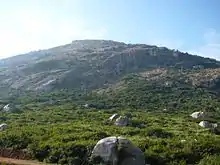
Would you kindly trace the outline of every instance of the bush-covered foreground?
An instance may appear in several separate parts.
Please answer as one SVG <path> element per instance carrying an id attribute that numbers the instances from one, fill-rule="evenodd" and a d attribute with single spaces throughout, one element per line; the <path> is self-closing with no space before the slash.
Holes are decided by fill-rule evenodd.
<path id="1" fill-rule="evenodd" d="M 197 164 L 202 165 L 207 164 L 219 164 L 220 142 L 220 137 L 207 130 L 200 127 L 197 121 L 191 119 L 188 114 L 181 113 L 175 114 L 170 114 L 166 112 L 152 112 L 124 110 L 104 110 L 78 109 L 76 106 L 67 104 L 62 106 L 36 107 L 34 111 L 26 110 L 21 113 L 1 114 L 0 117 L 2 121 L 8 124 L 9 128 L 0 133 L 0 146 L 3 147 L 19 149 L 27 149 L 32 155 L 34 159 L 53 163 L 66 164 L 84 165 L 88 164 L 88 158 L 94 145 L 102 138 L 109 136 L 123 136 L 127 138 L 142 149 L 146 156 L 146 162 L 152 165 L 172 165 Z M 117 112 L 121 114 L 131 111 L 132 116 L 133 126 L 125 127 L 119 127 L 108 124 L 107 120 L 113 113 Z M 146 127 L 142 128 L 137 127 L 141 123 L 145 123 Z"/>

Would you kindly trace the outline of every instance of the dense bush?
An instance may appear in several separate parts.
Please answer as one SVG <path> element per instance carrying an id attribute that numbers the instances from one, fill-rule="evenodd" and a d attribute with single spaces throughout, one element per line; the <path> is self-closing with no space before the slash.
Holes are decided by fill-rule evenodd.
<path id="1" fill-rule="evenodd" d="M 19 149 L 27 149 L 34 159 L 51 163 L 68 164 L 81 164 L 88 165 L 90 156 L 92 149 L 98 140 L 110 136 L 123 136 L 129 139 L 143 151 L 146 157 L 146 162 L 155 165 L 167 165 L 204 164 L 212 161 L 218 160 L 218 153 L 220 153 L 220 139 L 218 134 L 218 130 L 211 130 L 204 129 L 198 126 L 198 121 L 190 118 L 189 116 L 193 111 L 204 110 L 211 113 L 213 122 L 218 122 L 220 118 L 220 113 L 218 108 L 220 104 L 219 100 L 207 91 L 202 89 L 183 86 L 165 87 L 157 83 L 153 85 L 136 79 L 131 76 L 127 80 L 126 84 L 122 90 L 115 91 L 113 90 L 104 94 L 88 93 L 85 95 L 78 91 L 71 91 L 65 90 L 58 92 L 43 94 L 41 99 L 37 94 L 32 94 L 33 97 L 14 97 L 14 103 L 20 104 L 19 109 L 20 113 L 0 113 L 0 119 L 10 126 L 4 131 L 0 132 L 0 147 Z M 115 113 L 128 116 L 131 120 L 131 124 L 126 127 L 118 127 L 108 121 L 109 117 Z M 86 102 L 91 106 L 82 108 Z M 51 99 L 53 104 L 48 103 Z"/>
<path id="2" fill-rule="evenodd" d="M 199 127 L 197 123 L 193 120 L 189 120 L 185 113 L 174 113 L 152 112 L 124 110 L 98 110 L 90 109 L 84 110 L 78 109 L 70 104 L 66 104 L 62 106 L 41 106 L 40 110 L 25 111 L 20 114 L 4 114 L 5 122 L 9 125 L 8 129 L 0 133 L 0 146 L 3 147 L 19 149 L 27 149 L 34 159 L 52 163 L 69 164 L 73 163 L 78 164 L 89 164 L 89 159 L 92 149 L 98 140 L 110 136 L 123 136 L 129 139 L 145 153 L 147 163 L 155 165 L 180 164 L 195 164 L 204 161 L 207 154 L 214 155 L 220 153 L 220 141 L 219 136 L 205 129 Z M 123 114 L 130 112 L 132 116 L 131 120 L 133 124 L 127 127 L 118 127 L 112 124 L 105 124 L 106 120 L 116 112 Z M 146 127 L 137 127 L 142 124 Z M 185 138 L 185 142 L 180 141 Z"/>
<path id="3" fill-rule="evenodd" d="M 154 129 L 149 129 L 146 134 L 148 135 L 146 136 L 154 136 L 158 138 L 170 138 L 174 135 L 172 133 L 164 131 L 163 129 L 157 128 L 152 128 Z"/>
<path id="4" fill-rule="evenodd" d="M 205 157 L 201 160 L 200 161 L 198 165 L 219 165 L 220 163 L 220 155 L 209 155 Z"/>

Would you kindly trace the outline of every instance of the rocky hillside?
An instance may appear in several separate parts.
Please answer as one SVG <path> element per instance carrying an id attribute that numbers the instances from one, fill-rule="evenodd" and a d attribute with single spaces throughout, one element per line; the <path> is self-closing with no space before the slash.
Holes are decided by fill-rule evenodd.
<path id="1" fill-rule="evenodd" d="M 122 77 L 128 74 L 142 72 L 146 79 L 150 76 L 152 80 L 152 75 L 146 75 L 146 70 L 158 68 L 172 68 L 178 71 L 197 69 L 202 70 L 207 69 L 220 68 L 220 62 L 212 59 L 195 56 L 166 48 L 141 44 L 127 44 L 119 42 L 104 40 L 77 40 L 69 44 L 45 50 L 41 50 L 1 60 L 0 61 L 0 88 L 2 93 L 14 90 L 49 91 L 54 89 L 73 88 L 87 90 L 108 87 L 112 84 L 114 84 Z M 217 78 L 219 74 L 218 69 L 215 69 L 213 73 L 209 76 L 206 70 L 200 72 L 196 74 L 192 73 L 193 80 L 189 79 L 191 81 L 196 81 L 193 83 L 197 83 L 201 77 L 200 75 L 206 74 L 208 80 Z"/>

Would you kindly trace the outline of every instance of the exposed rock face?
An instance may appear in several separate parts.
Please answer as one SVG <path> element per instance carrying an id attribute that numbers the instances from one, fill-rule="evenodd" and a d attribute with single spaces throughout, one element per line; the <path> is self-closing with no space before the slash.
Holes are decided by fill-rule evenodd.
<path id="1" fill-rule="evenodd" d="M 128 125 L 130 121 L 128 117 L 126 116 L 120 116 L 120 117 L 116 119 L 115 124 L 115 125 L 120 126 L 127 126 Z"/>
<path id="2" fill-rule="evenodd" d="M 117 114 L 113 114 L 109 119 L 111 121 L 113 121 L 120 117 L 120 115 L 116 113 Z"/>
<path id="3" fill-rule="evenodd" d="M 190 115 L 192 118 L 199 119 L 204 119 L 206 116 L 204 112 L 198 111 L 200 112 L 195 112 Z"/>
<path id="4" fill-rule="evenodd" d="M 0 124 L 0 131 L 3 131 L 8 128 L 8 125 L 4 123 L 2 124 Z"/>
<path id="5" fill-rule="evenodd" d="M 130 141 L 125 138 L 121 137 L 108 137 L 99 141 L 94 148 L 92 152 L 92 158 L 99 157 L 102 159 L 102 163 L 106 164 L 105 165 L 109 164 L 114 165 L 145 165 L 145 160 L 143 152 L 137 147 L 133 145 Z"/>

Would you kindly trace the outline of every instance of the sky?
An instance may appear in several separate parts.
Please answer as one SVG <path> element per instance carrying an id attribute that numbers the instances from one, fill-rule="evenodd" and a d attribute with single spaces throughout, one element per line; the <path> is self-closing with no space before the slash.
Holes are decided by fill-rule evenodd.
<path id="1" fill-rule="evenodd" d="M 127 43 L 139 43 L 162 46 L 206 57 L 214 58 L 220 60 L 220 0 L 0 0 L 0 58 L 4 58 L 36 50 L 49 48 L 69 43 L 74 40 L 83 39 L 103 39 L 119 41 Z"/>

